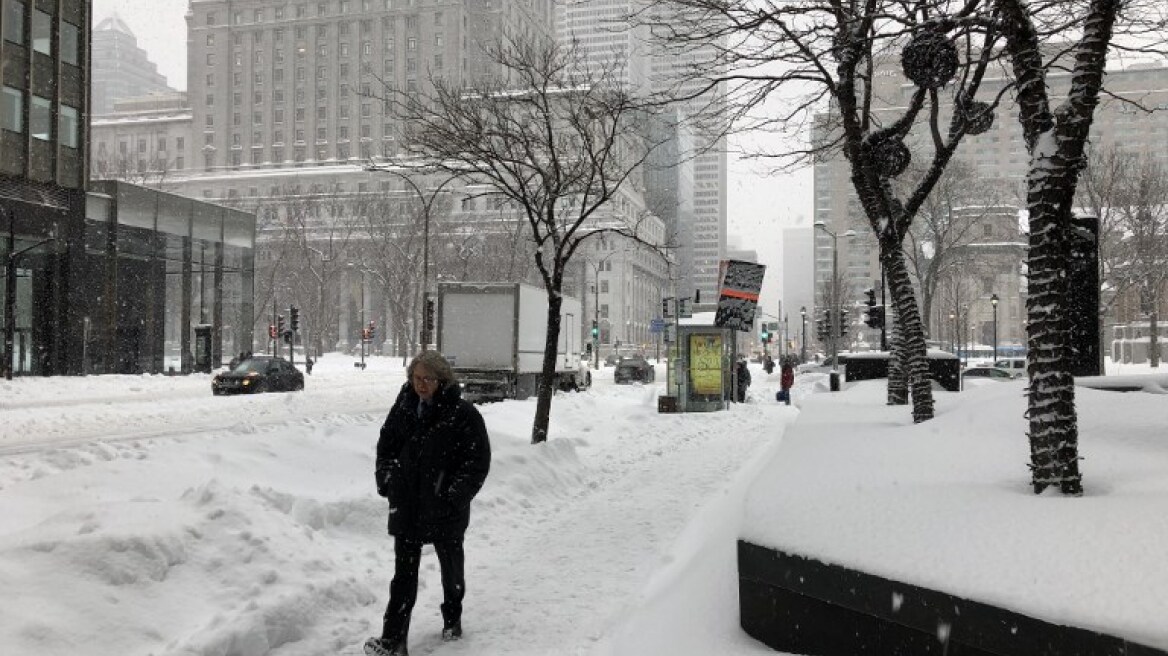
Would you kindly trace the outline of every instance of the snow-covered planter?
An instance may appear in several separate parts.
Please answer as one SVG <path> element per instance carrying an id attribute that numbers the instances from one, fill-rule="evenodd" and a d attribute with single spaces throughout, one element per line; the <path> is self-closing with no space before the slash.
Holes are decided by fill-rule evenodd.
<path id="1" fill-rule="evenodd" d="M 945 35 L 926 29 L 914 35 L 902 52 L 902 66 L 904 74 L 917 86 L 924 89 L 937 89 L 948 83 L 954 76 L 958 68 L 959 60 L 956 46 Z"/>

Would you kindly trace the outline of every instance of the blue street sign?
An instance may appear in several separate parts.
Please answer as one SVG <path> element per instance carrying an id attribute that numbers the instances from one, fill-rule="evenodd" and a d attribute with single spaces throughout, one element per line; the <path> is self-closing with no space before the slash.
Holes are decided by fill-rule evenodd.
<path id="1" fill-rule="evenodd" d="M 661 318 L 652 318 L 650 325 L 650 332 L 655 334 L 663 332 L 665 328 L 665 320 Z"/>

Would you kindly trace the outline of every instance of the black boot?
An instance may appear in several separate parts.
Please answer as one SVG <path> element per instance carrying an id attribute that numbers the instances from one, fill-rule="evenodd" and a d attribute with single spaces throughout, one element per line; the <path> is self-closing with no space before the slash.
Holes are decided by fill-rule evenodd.
<path id="1" fill-rule="evenodd" d="M 369 638 L 364 645 L 364 653 L 368 656 L 408 656 L 408 649 L 405 641 L 397 642 L 381 638 Z"/>
<path id="2" fill-rule="evenodd" d="M 442 637 L 443 641 L 454 641 L 459 640 L 462 636 L 462 629 L 460 620 L 448 620 L 444 622 L 444 627 L 442 631 Z"/>

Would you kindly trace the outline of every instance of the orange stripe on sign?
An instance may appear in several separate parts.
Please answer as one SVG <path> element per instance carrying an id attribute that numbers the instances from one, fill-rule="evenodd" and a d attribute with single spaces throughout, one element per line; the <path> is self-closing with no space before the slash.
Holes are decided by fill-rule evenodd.
<path id="1" fill-rule="evenodd" d="M 758 301 L 759 297 L 759 293 L 754 293 L 730 289 L 721 289 L 721 295 L 752 301 Z"/>

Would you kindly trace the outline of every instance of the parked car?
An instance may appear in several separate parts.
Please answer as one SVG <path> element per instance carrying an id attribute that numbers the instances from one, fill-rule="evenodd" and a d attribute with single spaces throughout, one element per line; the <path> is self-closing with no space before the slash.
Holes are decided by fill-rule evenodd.
<path id="1" fill-rule="evenodd" d="M 617 363 L 614 373 L 614 382 L 621 384 L 636 382 L 649 383 L 653 382 L 655 378 L 654 366 L 641 356 L 621 358 Z"/>
<path id="2" fill-rule="evenodd" d="M 971 367 L 964 370 L 962 376 L 968 378 L 986 378 L 998 381 L 1007 381 L 1015 379 L 1019 376 L 1012 371 L 995 367 L 980 367 Z"/>
<path id="3" fill-rule="evenodd" d="M 284 358 L 276 356 L 254 356 L 236 365 L 233 369 L 217 374 L 212 381 L 213 395 L 274 392 L 283 391 L 301 391 L 304 387 L 304 375 Z"/>
<path id="4" fill-rule="evenodd" d="M 997 360 L 993 366 L 997 368 L 1001 368 L 1020 375 L 1025 374 L 1027 363 L 1026 357 L 1010 357 Z"/>

